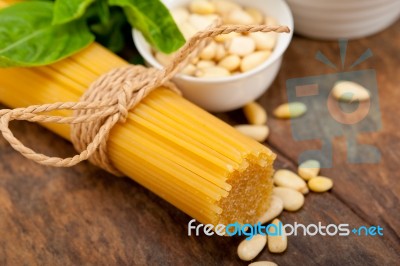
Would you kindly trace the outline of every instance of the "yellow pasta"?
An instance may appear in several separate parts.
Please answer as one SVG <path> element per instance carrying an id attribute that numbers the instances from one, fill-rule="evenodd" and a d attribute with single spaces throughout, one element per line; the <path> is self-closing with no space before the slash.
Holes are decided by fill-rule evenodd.
<path id="1" fill-rule="evenodd" d="M 125 124 L 117 124 L 111 133 L 108 143 L 110 159 L 117 169 L 194 218 L 203 223 L 226 224 L 234 222 L 245 223 L 254 223 L 261 214 L 267 209 L 272 187 L 272 166 L 275 156 L 268 148 L 242 135 L 228 125 L 173 92 L 161 87 L 153 92 L 131 111 Z M 86 88 L 99 76 L 114 68 L 128 63 L 95 42 L 83 51 L 62 61 L 49 66 L 33 68 L 18 68 L 0 69 L 0 101 L 9 107 L 18 107 L 63 101 L 78 101 Z M 69 139 L 69 125 L 42 124 L 62 137 Z M 67 111 L 56 111 L 57 115 L 72 115 Z M 0 7 L 6 3 L 0 0 Z"/>

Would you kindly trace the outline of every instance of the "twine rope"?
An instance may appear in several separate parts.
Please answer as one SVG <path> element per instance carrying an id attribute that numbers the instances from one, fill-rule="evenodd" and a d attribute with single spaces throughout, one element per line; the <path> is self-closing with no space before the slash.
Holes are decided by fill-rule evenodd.
<path id="1" fill-rule="evenodd" d="M 129 110 L 133 109 L 137 104 L 156 88 L 163 86 L 180 93 L 174 84 L 169 81 L 192 59 L 206 46 L 213 37 L 234 32 L 241 33 L 266 32 L 289 33 L 289 28 L 285 26 L 249 25 L 212 25 L 211 27 L 194 35 L 176 54 L 170 64 L 161 70 L 153 68 L 146 68 L 142 66 L 130 65 L 114 69 L 98 78 L 88 89 L 78 102 L 59 102 L 51 104 L 35 105 L 24 108 L 8 109 L 0 110 L 0 129 L 3 136 L 15 150 L 27 158 L 43 165 L 59 167 L 70 167 L 88 159 L 96 165 L 118 176 L 123 176 L 113 165 L 108 157 L 107 142 L 111 130 L 119 122 L 124 123 L 128 116 Z M 79 153 L 72 157 L 66 158 L 52 157 L 36 152 L 19 141 L 13 134 L 9 127 L 9 123 L 14 120 L 22 120 L 31 122 L 71 124 L 71 140 L 75 148 Z M 41 114 L 57 110 L 74 110 L 73 117 L 67 117 Z"/>

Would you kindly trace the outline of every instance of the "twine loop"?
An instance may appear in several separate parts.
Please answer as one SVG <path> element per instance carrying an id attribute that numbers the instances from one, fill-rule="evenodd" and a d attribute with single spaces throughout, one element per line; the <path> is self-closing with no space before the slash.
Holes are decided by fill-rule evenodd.
<path id="1" fill-rule="evenodd" d="M 129 65 L 111 70 L 94 81 L 78 102 L 60 102 L 51 104 L 35 105 L 24 108 L 8 109 L 0 110 L 0 129 L 2 134 L 14 149 L 27 158 L 41 164 L 58 167 L 69 167 L 88 159 L 96 165 L 118 176 L 123 176 L 113 165 L 108 156 L 107 141 L 111 130 L 118 123 L 125 123 L 129 117 L 129 112 L 143 99 L 156 88 L 165 87 L 179 94 L 180 92 L 170 80 L 212 40 L 217 35 L 235 32 L 240 33 L 263 32 L 289 32 L 289 28 L 285 26 L 245 25 L 214 25 L 209 28 L 196 34 L 176 53 L 172 62 L 162 70 L 135 65 Z M 31 122 L 71 124 L 71 140 L 79 154 L 68 158 L 51 157 L 38 153 L 22 144 L 13 134 L 9 127 L 9 123 L 14 120 L 22 120 Z M 73 110 L 73 117 L 68 117 L 42 114 L 57 110 Z"/>
<path id="2" fill-rule="evenodd" d="M 88 150 L 91 155 L 89 159 L 91 162 L 116 175 L 121 175 L 117 169 L 113 166 L 108 157 L 107 142 L 108 137 L 111 130 L 117 122 L 125 123 L 128 117 L 129 111 L 133 108 L 154 89 L 162 86 L 170 89 L 177 93 L 180 93 L 174 84 L 164 79 L 164 75 L 163 71 L 152 68 L 146 68 L 142 66 L 127 65 L 126 66 L 114 69 L 98 78 L 81 97 L 80 101 L 87 102 L 110 102 L 111 106 L 107 107 L 102 110 L 90 109 L 78 109 L 74 111 L 74 117 L 91 117 L 96 114 L 103 112 L 95 121 L 88 123 L 76 123 L 71 125 L 71 140 L 76 150 L 81 151 Z"/>

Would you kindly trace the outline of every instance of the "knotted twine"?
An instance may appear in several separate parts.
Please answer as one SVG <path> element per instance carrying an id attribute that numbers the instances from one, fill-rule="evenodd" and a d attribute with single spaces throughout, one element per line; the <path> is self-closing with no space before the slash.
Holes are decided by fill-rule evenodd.
<path id="1" fill-rule="evenodd" d="M 24 108 L 8 109 L 0 110 L 0 129 L 2 134 L 14 149 L 27 158 L 43 165 L 59 167 L 70 167 L 88 159 L 96 165 L 118 176 L 122 176 L 121 172 L 114 167 L 108 156 L 107 142 L 111 129 L 119 122 L 124 123 L 130 111 L 144 98 L 157 87 L 166 87 L 178 93 L 181 93 L 170 80 L 193 58 L 202 50 L 213 37 L 234 32 L 241 33 L 264 32 L 290 33 L 289 27 L 283 26 L 249 25 L 214 25 L 209 28 L 196 34 L 178 51 L 169 65 L 163 69 L 147 68 L 141 66 L 129 65 L 114 69 L 98 78 L 88 89 L 78 102 L 59 102 L 51 104 L 35 105 Z M 71 141 L 79 154 L 68 158 L 51 157 L 38 153 L 22 144 L 13 134 L 9 127 L 9 122 L 15 120 L 22 120 L 31 122 L 71 124 Z M 73 117 L 46 115 L 40 114 L 56 110 L 74 110 Z"/>

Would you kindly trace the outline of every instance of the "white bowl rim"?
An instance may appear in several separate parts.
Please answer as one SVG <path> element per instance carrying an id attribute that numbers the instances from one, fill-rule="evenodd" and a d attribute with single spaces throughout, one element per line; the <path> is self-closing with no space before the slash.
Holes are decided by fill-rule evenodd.
<path id="1" fill-rule="evenodd" d="M 203 84 L 218 83 L 222 83 L 234 81 L 239 80 L 250 77 L 260 72 L 274 63 L 282 56 L 287 49 L 291 42 L 293 36 L 294 30 L 294 19 L 291 10 L 285 0 L 280 0 L 280 1 L 288 15 L 288 26 L 291 32 L 287 33 L 278 33 L 281 34 L 288 34 L 285 44 L 284 42 L 278 51 L 276 47 L 272 52 L 271 56 L 264 62 L 260 65 L 253 69 L 246 72 L 231 76 L 227 77 L 209 78 L 198 78 L 183 74 L 178 74 L 174 77 L 180 79 L 187 81 L 194 82 Z M 139 43 L 142 42 L 148 43 L 147 42 L 139 30 L 133 29 L 132 31 L 133 39 L 138 50 L 140 54 L 144 57 L 145 61 L 149 62 L 154 67 L 161 69 L 165 68 L 154 57 L 151 53 L 147 52 L 145 48 Z"/>

